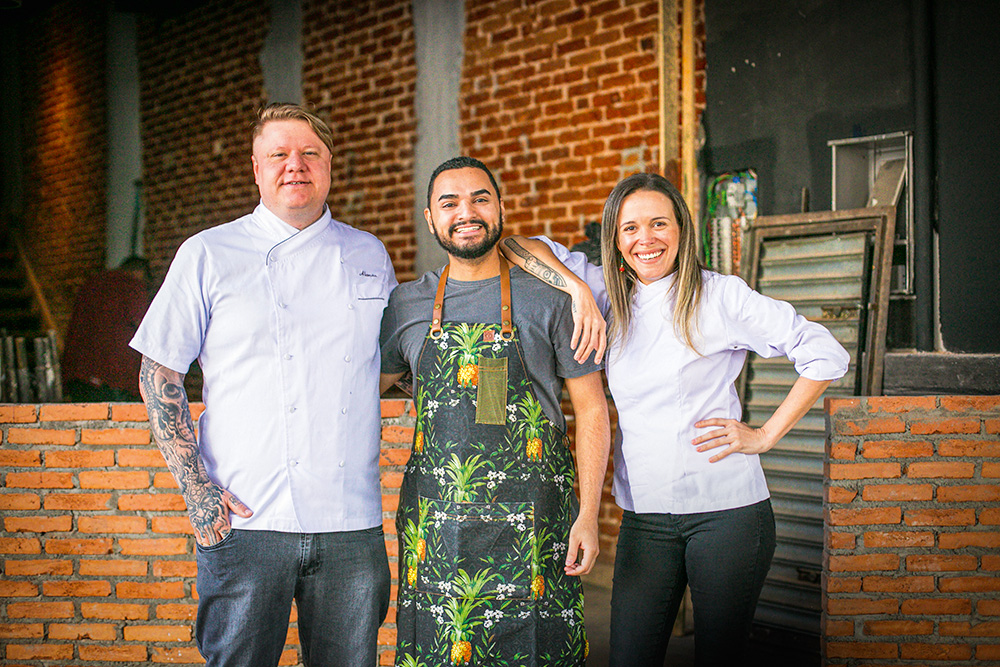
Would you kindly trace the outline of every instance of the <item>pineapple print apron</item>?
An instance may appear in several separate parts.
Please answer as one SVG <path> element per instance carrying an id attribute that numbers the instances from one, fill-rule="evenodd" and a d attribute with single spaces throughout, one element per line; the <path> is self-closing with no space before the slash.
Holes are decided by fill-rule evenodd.
<path id="1" fill-rule="evenodd" d="M 509 269 L 501 256 L 502 324 L 443 323 L 443 302 L 448 269 L 444 270 L 437 290 L 431 326 L 420 353 L 413 387 L 417 421 L 411 454 L 402 485 L 396 522 L 400 543 L 396 667 L 450 667 L 466 665 L 500 667 L 565 667 L 583 665 L 587 648 L 583 618 L 583 594 L 579 578 L 565 576 L 564 567 L 569 530 L 577 512 L 573 461 L 564 436 L 545 416 L 533 392 L 517 336 L 511 322 Z"/>

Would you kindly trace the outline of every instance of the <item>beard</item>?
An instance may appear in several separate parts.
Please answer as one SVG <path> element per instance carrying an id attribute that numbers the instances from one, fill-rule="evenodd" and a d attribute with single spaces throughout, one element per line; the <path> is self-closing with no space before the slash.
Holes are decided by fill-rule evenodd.
<path id="1" fill-rule="evenodd" d="M 503 224 L 502 213 L 495 228 L 491 228 L 482 219 L 475 219 L 455 225 L 448 229 L 448 237 L 443 237 L 438 232 L 436 226 L 432 226 L 433 233 L 440 246 L 446 250 L 449 254 L 458 258 L 468 260 L 473 260 L 481 258 L 492 250 L 498 242 L 502 234 Z M 451 235 L 457 227 L 469 224 L 480 224 L 486 231 L 486 235 L 483 240 L 469 245 L 459 246 L 451 241 Z"/>

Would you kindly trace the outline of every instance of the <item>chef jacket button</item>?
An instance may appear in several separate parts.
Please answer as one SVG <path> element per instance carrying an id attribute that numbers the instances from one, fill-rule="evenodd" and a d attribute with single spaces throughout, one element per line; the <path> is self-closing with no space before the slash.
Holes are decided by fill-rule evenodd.
<path id="1" fill-rule="evenodd" d="M 351 361 L 351 357 L 350 355 L 346 355 L 344 360 L 346 361 L 344 362 L 349 362 Z"/>
<path id="2" fill-rule="evenodd" d="M 296 410 L 297 409 L 293 406 L 289 406 L 288 410 L 290 414 L 291 413 L 294 413 Z"/>
<path id="3" fill-rule="evenodd" d="M 292 357 L 292 355 L 287 353 L 282 357 L 286 360 L 290 360 Z"/>
<path id="4" fill-rule="evenodd" d="M 297 466 L 299 462 L 296 460 L 291 460 L 290 462 L 292 466 Z"/>
<path id="5" fill-rule="evenodd" d="M 341 409 L 342 414 L 346 414 L 347 412 L 347 408 L 345 407 Z"/>
<path id="6" fill-rule="evenodd" d="M 345 463 L 344 461 L 340 461 L 339 463 L 339 467 L 344 467 Z"/>
<path id="7" fill-rule="evenodd" d="M 353 304 L 349 304 L 348 307 L 348 309 L 352 310 L 354 309 L 354 305 Z"/>

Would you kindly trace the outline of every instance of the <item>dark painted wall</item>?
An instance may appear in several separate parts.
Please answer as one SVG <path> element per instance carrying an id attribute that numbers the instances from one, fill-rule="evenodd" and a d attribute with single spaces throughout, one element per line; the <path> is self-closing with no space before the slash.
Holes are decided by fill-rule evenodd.
<path id="1" fill-rule="evenodd" d="M 706 143 L 701 166 L 708 175 L 752 166 L 759 175 L 759 206 L 762 215 L 799 212 L 802 187 L 809 187 L 812 211 L 831 209 L 831 151 L 826 141 L 915 129 L 913 0 L 745 0 L 739 3 L 706 0 L 707 80 Z M 941 332 L 945 349 L 954 352 L 1000 352 L 1000 222 L 987 193 L 1000 189 L 997 165 L 1000 96 L 996 83 L 1000 69 L 996 47 L 1000 40 L 1000 3 L 970 0 L 932 0 L 931 53 L 935 69 L 934 91 L 937 198 L 937 226 L 940 232 L 941 286 Z"/>

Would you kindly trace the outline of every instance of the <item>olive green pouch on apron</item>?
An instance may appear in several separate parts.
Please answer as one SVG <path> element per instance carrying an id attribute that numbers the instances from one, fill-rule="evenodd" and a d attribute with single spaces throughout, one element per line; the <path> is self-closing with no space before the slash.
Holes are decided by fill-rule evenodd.
<path id="1" fill-rule="evenodd" d="M 508 384 L 507 357 L 493 358 L 478 356 L 478 383 L 475 421 L 480 424 L 503 425 L 506 421 L 507 389 Z"/>

